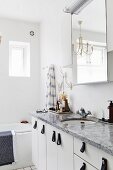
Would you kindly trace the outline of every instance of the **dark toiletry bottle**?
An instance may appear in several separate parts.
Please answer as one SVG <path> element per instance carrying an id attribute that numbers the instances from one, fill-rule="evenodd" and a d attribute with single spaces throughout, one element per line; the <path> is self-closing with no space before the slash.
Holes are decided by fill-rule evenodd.
<path id="1" fill-rule="evenodd" d="M 111 101 L 109 101 L 110 103 L 108 107 L 109 111 L 109 118 L 108 122 L 111 123 L 113 123 L 113 101 L 109 100 Z"/>
<path id="2" fill-rule="evenodd" d="M 59 105 L 59 101 L 57 99 L 56 110 L 57 111 L 61 110 L 60 109 Z"/>

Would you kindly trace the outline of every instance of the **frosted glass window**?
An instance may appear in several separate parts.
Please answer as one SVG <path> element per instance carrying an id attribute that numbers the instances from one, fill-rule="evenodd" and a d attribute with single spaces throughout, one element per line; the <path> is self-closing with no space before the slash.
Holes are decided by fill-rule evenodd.
<path id="1" fill-rule="evenodd" d="M 30 77 L 30 43 L 19 42 L 11 41 L 9 43 L 9 76 L 20 77 Z"/>

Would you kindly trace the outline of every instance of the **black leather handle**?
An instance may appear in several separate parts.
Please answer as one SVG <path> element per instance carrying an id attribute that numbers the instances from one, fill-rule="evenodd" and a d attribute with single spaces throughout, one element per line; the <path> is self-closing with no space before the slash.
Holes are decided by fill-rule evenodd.
<path id="1" fill-rule="evenodd" d="M 33 126 L 34 129 L 38 128 L 37 127 L 37 122 L 36 120 Z"/>
<path id="2" fill-rule="evenodd" d="M 43 125 L 41 132 L 43 134 L 45 134 L 45 125 Z"/>
<path id="3" fill-rule="evenodd" d="M 52 140 L 52 142 L 56 142 L 56 133 L 57 132 L 53 131 Z"/>
<path id="4" fill-rule="evenodd" d="M 57 145 L 61 145 L 61 137 L 60 133 L 58 133 L 57 144 Z"/>
<path id="5" fill-rule="evenodd" d="M 84 162 L 82 166 L 80 169 L 81 170 L 86 170 L 86 164 Z"/>
<path id="6" fill-rule="evenodd" d="M 82 146 L 80 150 L 80 152 L 84 153 L 85 152 L 85 148 L 86 148 L 85 142 L 82 142 Z"/>
<path id="7" fill-rule="evenodd" d="M 107 170 L 107 159 L 103 158 L 102 159 L 102 163 L 101 170 Z"/>

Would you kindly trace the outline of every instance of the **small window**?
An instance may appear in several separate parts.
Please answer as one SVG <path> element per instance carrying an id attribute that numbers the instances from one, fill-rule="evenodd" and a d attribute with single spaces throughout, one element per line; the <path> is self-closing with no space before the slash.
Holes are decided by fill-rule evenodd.
<path id="1" fill-rule="evenodd" d="M 23 42 L 11 41 L 9 43 L 9 76 L 20 77 L 30 77 L 30 43 Z"/>

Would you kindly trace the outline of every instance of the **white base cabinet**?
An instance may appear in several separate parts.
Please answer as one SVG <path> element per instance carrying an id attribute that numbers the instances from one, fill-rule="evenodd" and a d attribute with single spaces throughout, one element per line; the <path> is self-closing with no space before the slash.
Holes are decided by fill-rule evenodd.
<path id="1" fill-rule="evenodd" d="M 76 138 L 74 138 L 70 135 L 38 119 L 33 117 L 32 120 L 32 159 L 33 163 L 37 168 L 39 170 L 113 170 L 113 156 L 110 155 L 99 149 Z"/>

